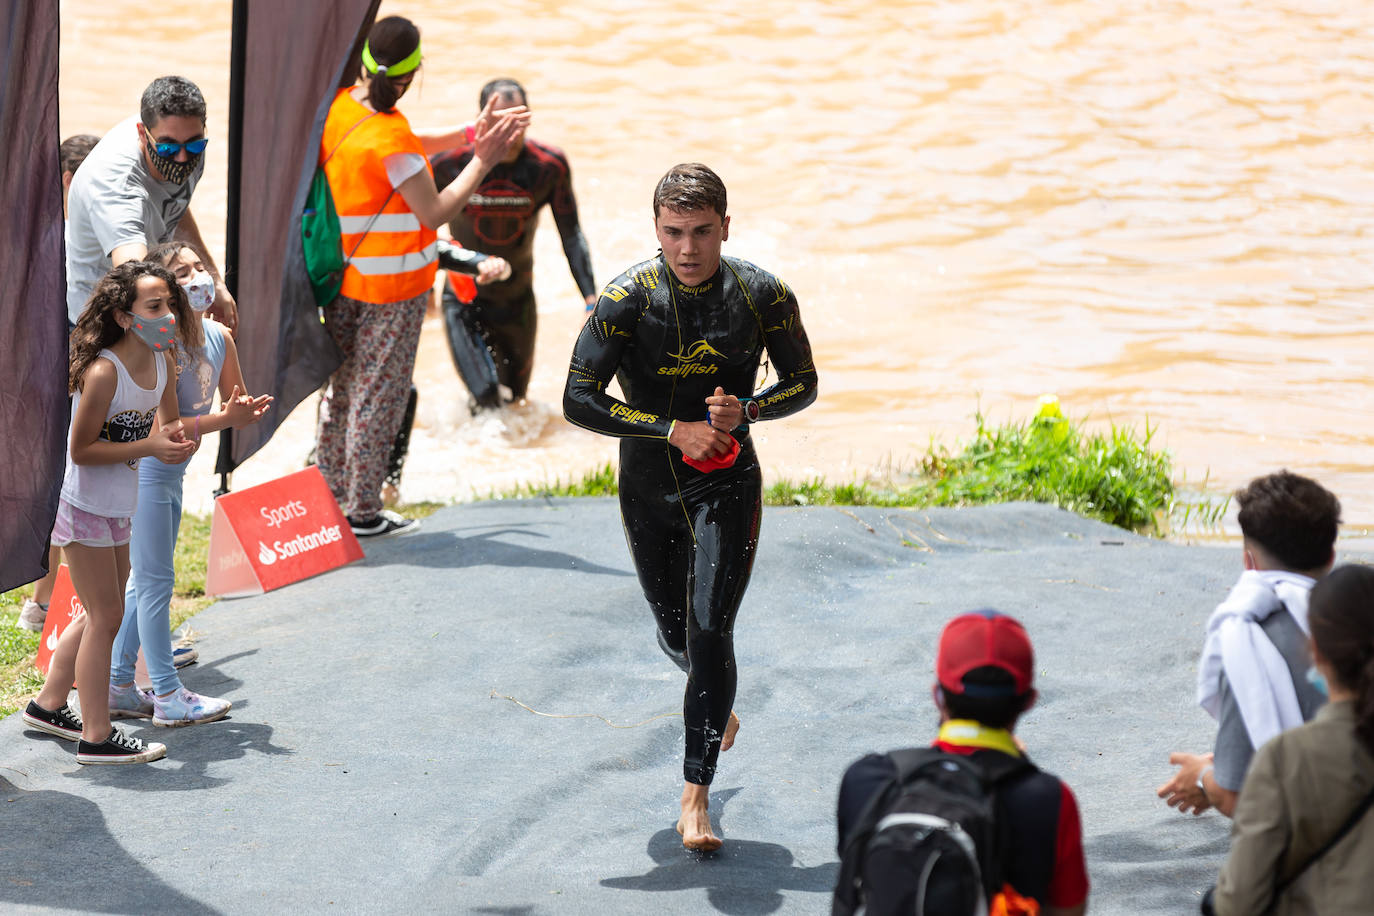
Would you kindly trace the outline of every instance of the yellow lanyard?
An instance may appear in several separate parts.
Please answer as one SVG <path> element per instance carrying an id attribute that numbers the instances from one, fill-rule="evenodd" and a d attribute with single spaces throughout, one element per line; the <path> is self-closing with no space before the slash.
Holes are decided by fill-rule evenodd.
<path id="1" fill-rule="evenodd" d="M 941 726 L 937 740 L 942 743 L 957 746 L 996 750 L 1017 757 L 1022 756 L 1011 733 L 1004 729 L 987 727 L 973 720 L 949 720 Z"/>

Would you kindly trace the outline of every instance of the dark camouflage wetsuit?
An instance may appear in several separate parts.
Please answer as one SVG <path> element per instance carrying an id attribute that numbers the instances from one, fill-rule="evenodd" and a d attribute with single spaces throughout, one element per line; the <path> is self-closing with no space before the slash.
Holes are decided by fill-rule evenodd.
<path id="1" fill-rule="evenodd" d="M 539 210 L 548 203 L 563 242 L 563 248 L 578 289 L 584 299 L 596 292 L 587 242 L 581 230 L 566 156 L 558 149 L 528 138 L 515 162 L 496 164 L 473 192 L 467 205 L 449 225 L 455 242 L 465 248 L 506 259 L 512 267 L 511 278 L 478 287 L 476 299 L 469 305 L 461 304 L 446 281 L 444 295 L 444 314 L 455 362 L 479 407 L 498 406 L 497 383 L 507 385 L 515 398 L 525 397 L 533 367 L 537 312 L 533 289 L 533 248 Z M 441 190 L 455 179 L 473 158 L 473 146 L 467 145 L 432 157 L 436 185 Z M 475 337 L 491 350 L 497 377 L 472 369 L 473 361 L 459 358 Z"/>
<path id="2" fill-rule="evenodd" d="M 683 710 L 686 726 L 685 780 L 710 785 L 738 680 L 733 651 L 733 624 L 750 576 L 758 538 L 761 507 L 761 472 L 747 423 L 732 431 L 741 448 L 734 466 L 704 474 L 683 462 L 681 451 L 667 443 L 672 422 L 706 420 L 706 400 L 718 385 L 728 394 L 758 401 L 760 420 L 781 418 L 808 406 L 816 396 L 817 377 L 794 295 L 780 279 L 748 262 L 726 257 L 713 279 L 695 288 L 681 285 L 659 257 L 632 267 L 604 289 L 575 346 L 564 396 L 564 415 L 577 426 L 621 438 L 619 484 L 622 519 L 641 586 L 656 618 L 660 647 L 688 673 Z M 765 348 L 780 381 L 755 396 L 754 387 Z M 605 386 L 615 376 L 626 400 L 611 398 Z"/>

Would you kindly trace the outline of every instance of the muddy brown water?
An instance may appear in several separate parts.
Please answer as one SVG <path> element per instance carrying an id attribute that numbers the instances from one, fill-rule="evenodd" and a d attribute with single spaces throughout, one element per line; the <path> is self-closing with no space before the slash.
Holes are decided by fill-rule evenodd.
<path id="1" fill-rule="evenodd" d="M 758 431 L 767 475 L 845 481 L 876 468 L 910 466 L 933 440 L 952 446 L 971 435 L 975 409 L 995 421 L 1029 417 L 1040 394 L 1055 392 L 1074 419 L 1154 429 L 1155 443 L 1172 451 L 1179 480 L 1223 492 L 1280 465 L 1316 476 L 1341 495 L 1352 535 L 1374 523 L 1374 335 L 1369 318 L 1374 274 L 1374 132 L 1374 6 L 1351 1 L 1290 4 L 1005 0 L 715 3 L 514 0 L 486 9 L 423 1 L 382 5 L 421 24 L 426 58 L 421 80 L 401 105 L 415 125 L 437 127 L 471 118 L 482 81 L 513 75 L 529 88 L 535 136 L 566 149 L 599 283 L 655 251 L 649 200 L 653 182 L 673 162 L 702 159 L 721 172 L 731 191 L 732 233 L 725 252 L 767 265 L 796 288 L 821 375 L 821 399 L 806 412 Z M 558 407 L 570 346 L 585 316 L 551 221 L 546 219 L 536 246 L 540 336 L 530 408 L 471 419 L 437 321 L 426 324 L 416 375 L 422 407 L 402 492 L 408 499 L 469 499 L 522 482 L 572 478 L 614 457 L 614 443 L 565 424 Z M 227 0 L 158 8 L 127 2 L 62 0 L 61 132 L 101 132 L 135 111 L 140 91 L 153 76 L 179 71 L 203 86 L 210 108 L 209 168 L 192 206 L 213 250 L 222 253 L 230 6 Z M 234 478 L 238 488 L 299 468 L 311 442 L 313 406 L 307 402 Z M 188 509 L 208 508 L 213 455 L 198 455 L 187 487 Z"/>

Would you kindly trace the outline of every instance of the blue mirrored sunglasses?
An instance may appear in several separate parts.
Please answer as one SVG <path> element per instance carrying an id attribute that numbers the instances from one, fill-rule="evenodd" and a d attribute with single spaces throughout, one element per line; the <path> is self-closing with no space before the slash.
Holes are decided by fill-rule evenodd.
<path id="1" fill-rule="evenodd" d="M 175 157 L 180 150 L 184 148 L 189 155 L 199 155 L 205 150 L 209 142 L 208 138 L 197 138 L 184 143 L 162 142 L 154 142 L 154 148 L 159 156 L 169 159 Z"/>

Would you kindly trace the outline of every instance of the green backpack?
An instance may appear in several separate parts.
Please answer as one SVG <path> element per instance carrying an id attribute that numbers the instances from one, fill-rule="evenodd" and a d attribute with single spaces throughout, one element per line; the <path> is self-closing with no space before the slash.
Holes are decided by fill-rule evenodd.
<path id="1" fill-rule="evenodd" d="M 373 111 L 351 127 L 314 173 L 301 218 L 301 226 L 304 260 L 317 306 L 323 308 L 329 305 L 337 296 L 341 287 L 345 268 L 352 255 L 347 258 L 343 255 L 340 223 L 324 167 L 351 133 L 365 121 L 377 113 Z M 364 239 L 371 226 L 371 221 L 362 235 Z"/>
<path id="2" fill-rule="evenodd" d="M 317 306 L 325 307 L 335 299 L 341 287 L 345 263 L 342 248 L 340 224 L 324 169 L 321 165 L 315 171 L 301 218 L 301 227 L 304 259 Z"/>

